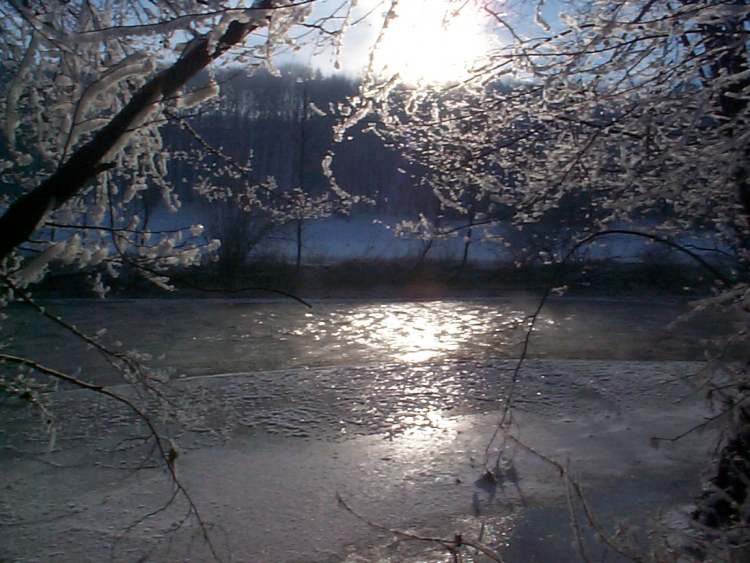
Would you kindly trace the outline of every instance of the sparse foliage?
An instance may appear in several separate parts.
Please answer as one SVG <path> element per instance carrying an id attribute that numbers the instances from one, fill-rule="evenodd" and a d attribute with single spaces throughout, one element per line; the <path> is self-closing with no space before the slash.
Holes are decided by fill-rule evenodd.
<path id="1" fill-rule="evenodd" d="M 503 220 L 502 211 L 509 209 L 516 224 L 541 222 L 568 198 L 579 209 L 576 221 L 585 232 L 628 221 L 676 234 L 690 230 L 713 233 L 728 245 L 744 249 L 747 262 L 750 203 L 747 175 L 748 5 L 743 1 L 726 2 L 715 0 L 661 2 L 559 1 L 559 15 L 544 22 L 543 2 L 483 3 L 483 7 L 498 42 L 464 82 L 441 88 L 390 88 L 386 95 L 367 101 L 380 110 L 385 125 L 380 132 L 403 148 L 414 161 L 429 171 L 421 181 L 432 189 L 444 208 L 463 214 L 481 211 L 485 225 Z M 527 8 L 536 8 L 537 23 L 531 24 Z"/>

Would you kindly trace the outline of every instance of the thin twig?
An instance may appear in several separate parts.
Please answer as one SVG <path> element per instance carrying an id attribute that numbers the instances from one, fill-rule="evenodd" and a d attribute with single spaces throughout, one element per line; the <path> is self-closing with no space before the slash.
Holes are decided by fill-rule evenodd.
<path id="1" fill-rule="evenodd" d="M 745 396 L 731 407 L 705 419 L 703 422 L 696 425 L 681 433 L 671 437 L 663 437 L 655 436 L 651 438 L 651 442 L 676 442 L 689 435 L 697 431 L 699 431 L 707 427 L 721 418 L 726 416 L 750 398 L 750 396 Z"/>
<path id="2" fill-rule="evenodd" d="M 725 275 L 696 253 L 675 242 L 655 234 L 626 229 L 609 229 L 590 234 L 573 245 L 558 264 L 552 283 L 548 284 L 535 310 L 528 318 L 528 325 L 523 342 L 521 353 L 513 370 L 510 388 L 505 399 L 501 418 L 495 428 L 485 449 L 485 468 L 489 463 L 489 452 L 501 431 L 506 430 L 512 421 L 512 410 L 515 393 L 521 370 L 527 358 L 529 346 L 534 329 L 542 310 L 553 290 L 562 283 L 567 264 L 579 249 L 599 238 L 615 235 L 638 236 L 662 244 L 679 251 L 690 257 L 707 270 L 720 282 L 727 287 L 732 286 L 732 281 Z"/>
<path id="3" fill-rule="evenodd" d="M 389 532 L 399 537 L 410 540 L 436 543 L 442 546 L 452 554 L 456 554 L 458 549 L 463 546 L 470 547 L 482 553 L 494 561 L 502 563 L 503 559 L 498 553 L 488 546 L 478 541 L 467 540 L 462 535 L 458 534 L 452 539 L 446 539 L 438 537 L 425 536 L 389 527 L 373 522 L 357 512 L 345 501 L 341 495 L 337 491 L 336 499 L 343 508 L 358 519 L 369 526 L 382 531 Z"/>
<path id="4" fill-rule="evenodd" d="M 576 545 L 579 556 L 584 563 L 591 563 L 591 561 L 587 554 L 583 537 L 573 500 L 573 488 L 570 479 L 566 479 L 566 497 L 570 518 L 571 528 L 576 541 Z M 569 469 L 569 462 L 568 464 L 568 471 Z"/>
<path id="5" fill-rule="evenodd" d="M 101 385 L 90 383 L 55 369 L 43 365 L 27 358 L 0 353 L 0 362 L 7 362 L 28 367 L 38 372 L 73 385 L 79 388 L 97 393 L 124 405 L 140 419 L 148 428 L 153 438 L 160 457 L 168 471 L 171 480 L 175 486 L 175 495 L 180 494 L 187 500 L 190 512 L 195 516 L 202 534 L 213 556 L 217 561 L 221 560 L 210 537 L 207 526 L 190 494 L 183 485 L 177 476 L 171 447 L 167 450 L 163 443 L 164 438 L 160 434 L 154 423 L 148 415 L 130 400 L 112 391 Z M 150 513 L 125 530 L 129 530 L 155 513 Z"/>

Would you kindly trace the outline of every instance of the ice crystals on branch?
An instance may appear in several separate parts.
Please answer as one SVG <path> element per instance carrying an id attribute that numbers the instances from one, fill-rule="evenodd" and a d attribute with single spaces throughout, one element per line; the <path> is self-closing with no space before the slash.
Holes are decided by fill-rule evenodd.
<path id="1" fill-rule="evenodd" d="M 407 151 L 414 164 L 430 171 L 421 182 L 434 191 L 442 208 L 485 212 L 489 201 L 512 207 L 516 220 L 536 222 L 552 213 L 563 202 L 590 196 L 595 207 L 589 215 L 601 224 L 611 221 L 640 220 L 661 210 L 660 229 L 712 229 L 734 246 L 748 237 L 748 187 L 743 179 L 750 154 L 748 128 L 750 90 L 747 45 L 735 41 L 721 29 L 735 29 L 743 37 L 748 8 L 709 2 L 695 2 L 688 11 L 681 4 L 643 1 L 620 4 L 614 17 L 613 2 L 591 2 L 586 10 L 572 12 L 554 22 L 543 22 L 544 1 L 531 5 L 536 22 L 549 33 L 545 36 L 526 39 L 517 31 L 515 14 L 493 14 L 498 32 L 512 36 L 508 45 L 490 50 L 472 78 L 452 89 L 398 87 L 382 99 L 363 86 L 357 105 L 383 116 L 377 126 L 380 134 Z"/>
<path id="2" fill-rule="evenodd" d="M 42 279 L 45 273 L 45 270 L 50 262 L 60 256 L 65 250 L 65 243 L 57 243 L 50 246 L 38 256 L 26 265 L 14 275 L 15 283 L 20 287 L 25 287 Z"/>
<path id="3" fill-rule="evenodd" d="M 309 102 L 308 106 L 311 112 L 320 117 L 324 117 L 328 114 L 321 109 L 313 102 Z"/>
<path id="4" fill-rule="evenodd" d="M 92 165 L 93 171 L 75 192 L 51 203 L 27 249 L 36 255 L 16 255 L 11 270 L 23 286 L 38 281 L 55 264 L 95 270 L 90 278 L 98 294 L 106 294 L 106 277 L 116 277 L 125 266 L 141 272 L 165 272 L 168 267 L 199 264 L 219 248 L 220 241 L 202 239 L 204 227 L 197 225 L 170 235 L 156 235 L 146 228 L 147 222 L 138 218 L 147 203 L 153 205 L 152 191 L 160 194 L 164 207 L 178 214 L 182 204 L 173 183 L 175 161 L 184 156 L 197 171 L 194 190 L 208 200 L 230 202 L 247 211 L 262 209 L 281 218 L 296 214 L 308 216 L 331 208 L 333 198 L 307 198 L 291 192 L 288 199 L 270 196 L 279 192 L 273 180 L 249 184 L 246 163 L 232 162 L 219 150 L 204 143 L 199 150 L 175 151 L 164 142 L 164 125 L 184 121 L 200 106 L 222 96 L 215 79 L 201 86 L 179 84 L 180 79 L 194 74 L 214 57 L 229 61 L 243 57 L 273 69 L 273 55 L 280 49 L 297 48 L 299 36 L 292 31 L 302 23 L 310 31 L 300 37 L 306 42 L 340 44 L 341 31 L 348 27 L 354 1 L 342 13 L 337 6 L 292 0 L 196 2 L 192 0 L 174 0 L 166 4 L 104 3 L 73 0 L 66 2 L 29 2 L 0 5 L 0 15 L 5 23 L 2 63 L 8 77 L 0 106 L 0 128 L 10 155 L 2 163 L 2 180 L 22 193 L 35 190 L 67 161 L 92 149 L 87 143 L 118 130 L 103 146 L 112 147 Z M 161 273 L 147 276 L 152 281 L 166 287 Z M 0 200 L 5 207 L 18 197 L 14 194 Z M 338 199 L 349 197 L 343 189 L 335 187 Z M 324 115 L 313 103 L 310 113 Z M 179 66 L 181 73 L 169 74 Z"/>
<path id="5" fill-rule="evenodd" d="M 182 108 L 191 108 L 201 104 L 219 95 L 220 92 L 218 84 L 212 78 L 208 85 L 190 92 L 179 98 L 178 97 L 177 107 Z"/>
<path id="6" fill-rule="evenodd" d="M 537 4 L 535 9 L 534 18 L 535 23 L 545 31 L 548 32 L 552 29 L 548 22 L 544 19 L 543 12 L 545 0 L 538 0 Z"/>

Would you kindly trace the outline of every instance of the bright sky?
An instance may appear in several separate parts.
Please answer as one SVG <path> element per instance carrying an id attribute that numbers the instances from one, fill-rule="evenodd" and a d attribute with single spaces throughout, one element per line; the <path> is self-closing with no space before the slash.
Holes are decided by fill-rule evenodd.
<path id="1" fill-rule="evenodd" d="M 397 73 L 407 82 L 442 82 L 459 80 L 466 75 L 466 71 L 491 43 L 492 36 L 485 31 L 486 14 L 476 2 L 468 1 L 457 15 L 450 12 L 460 4 L 446 0 L 401 0 L 398 11 L 398 18 L 392 22 L 386 31 L 379 53 L 375 61 L 375 70 L 390 75 Z M 340 69 L 351 75 L 359 74 L 367 64 L 369 49 L 376 40 L 384 14 L 391 3 L 380 0 L 360 0 L 357 10 L 360 15 L 375 8 L 371 17 L 350 30 L 344 45 Z M 334 71 L 333 58 L 329 53 L 306 60 L 326 73 Z"/>
<path id="2" fill-rule="evenodd" d="M 453 13 L 457 5 L 452 6 L 445 0 L 410 0 L 399 5 L 398 18 L 388 28 L 377 61 L 387 73 L 397 73 L 408 82 L 446 82 L 465 78 L 468 70 L 488 48 L 491 38 L 485 31 L 486 14 L 475 3 L 467 3 L 459 13 Z"/>

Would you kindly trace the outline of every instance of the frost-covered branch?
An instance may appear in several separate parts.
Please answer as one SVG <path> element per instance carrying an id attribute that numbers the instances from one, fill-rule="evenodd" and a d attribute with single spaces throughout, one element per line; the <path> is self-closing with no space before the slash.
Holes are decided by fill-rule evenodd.
<path id="1" fill-rule="evenodd" d="M 48 212 L 61 206 L 80 191 L 88 181 L 101 171 L 108 157 L 126 142 L 128 131 L 155 109 L 161 99 L 168 98 L 211 62 L 219 58 L 233 46 L 239 43 L 253 30 L 265 24 L 265 20 L 252 20 L 244 22 L 232 20 L 216 42 L 208 35 L 199 38 L 186 47 L 180 58 L 171 66 L 157 74 L 135 93 L 130 100 L 105 127 L 98 131 L 90 141 L 79 149 L 48 178 L 37 187 L 14 201 L 0 219 L 0 230 L 4 235 L 0 243 L 0 260 L 9 254 L 13 248 L 28 238 Z"/>
<path id="2" fill-rule="evenodd" d="M 590 206 L 580 210 L 579 229 L 599 230 L 628 222 L 657 224 L 664 234 L 701 230 L 746 254 L 750 245 L 750 185 L 747 163 L 750 153 L 749 121 L 750 77 L 747 28 L 750 6 L 743 0 L 729 4 L 716 0 L 661 2 L 639 0 L 632 2 L 563 2 L 556 20 L 539 21 L 540 13 L 485 5 L 487 21 L 505 41 L 488 50 L 469 78 L 459 83 L 427 88 L 400 85 L 396 88 L 360 92 L 357 104 L 381 115 L 377 132 L 395 146 L 402 147 L 415 166 L 429 170 L 419 183 L 433 191 L 443 211 L 464 214 L 472 210 L 503 222 L 507 210 L 512 210 L 514 223 L 543 222 L 566 202 L 587 200 Z M 535 35 L 527 20 L 534 18 L 542 34 Z M 351 122 L 350 116 L 342 116 L 343 125 Z"/>

